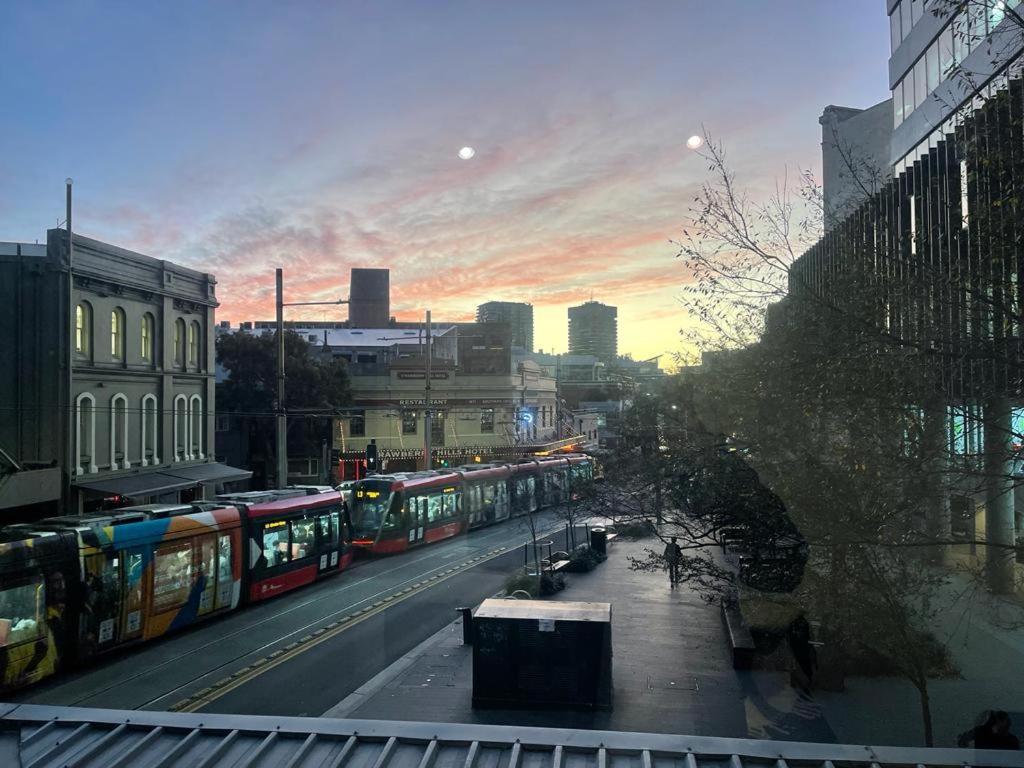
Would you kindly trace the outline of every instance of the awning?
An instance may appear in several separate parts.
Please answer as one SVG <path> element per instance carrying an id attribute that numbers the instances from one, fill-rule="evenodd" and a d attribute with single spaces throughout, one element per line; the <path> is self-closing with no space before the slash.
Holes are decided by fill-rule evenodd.
<path id="1" fill-rule="evenodd" d="M 162 494 L 193 487 L 197 484 L 196 480 L 182 477 L 162 472 L 141 472 L 137 474 L 74 483 L 78 488 L 98 493 L 131 497 L 138 497 Z"/>
<path id="2" fill-rule="evenodd" d="M 250 471 L 228 466 L 221 463 L 212 462 L 208 463 L 174 467 L 163 471 L 167 474 L 179 478 L 191 480 L 192 484 L 199 483 L 207 484 L 212 483 L 232 482 L 249 479 L 254 474 Z"/>

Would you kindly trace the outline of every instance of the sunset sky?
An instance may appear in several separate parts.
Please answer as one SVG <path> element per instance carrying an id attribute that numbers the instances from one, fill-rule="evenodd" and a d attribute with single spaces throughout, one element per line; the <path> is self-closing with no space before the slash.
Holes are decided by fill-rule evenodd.
<path id="1" fill-rule="evenodd" d="M 535 304 L 536 347 L 563 352 L 567 346 L 566 307 L 590 298 L 619 306 L 620 350 L 641 358 L 678 351 L 686 315 L 676 299 L 686 278 L 669 241 L 677 236 L 707 166 L 684 142 L 704 127 L 724 143 L 743 184 L 765 191 L 787 170 L 819 166 L 820 115 L 825 104 L 868 106 L 886 97 L 887 24 L 883 0 L 618 0 L 338 2 L 123 2 L 78 0 L 69 4 L 13 2 L 0 4 L 0 95 L 0 240 L 40 241 L 63 214 L 65 176 L 75 178 L 75 231 L 216 274 L 221 305 L 217 318 L 235 321 L 273 317 L 273 267 L 285 267 L 287 301 L 345 296 L 350 266 L 390 267 L 393 314 L 415 319 L 428 307 L 440 319 L 468 320 L 483 300 L 520 300 Z M 291 318 L 344 319 L 346 310 L 330 308 Z M 456 155 L 463 145 L 475 146 L 477 157 L 465 162 Z"/>

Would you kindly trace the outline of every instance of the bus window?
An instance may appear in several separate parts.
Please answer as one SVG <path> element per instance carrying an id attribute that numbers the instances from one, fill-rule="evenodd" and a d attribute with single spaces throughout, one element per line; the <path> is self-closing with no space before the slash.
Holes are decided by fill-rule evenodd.
<path id="1" fill-rule="evenodd" d="M 164 544 L 158 548 L 154 560 L 153 587 L 153 613 L 158 614 L 179 607 L 187 601 L 192 581 L 193 567 L 191 542 Z"/>
<path id="2" fill-rule="evenodd" d="M 4 588 L 0 593 L 0 648 L 38 639 L 42 635 L 45 628 L 45 588 L 42 581 L 42 577 L 37 575 L 30 583 Z"/>
<path id="3" fill-rule="evenodd" d="M 292 559 L 298 559 L 313 555 L 315 546 L 315 519 L 312 515 L 291 521 L 291 551 Z"/>
<path id="4" fill-rule="evenodd" d="M 216 567 L 216 537 L 211 535 L 199 538 L 196 542 L 197 546 L 198 564 L 199 569 L 198 576 L 201 580 L 202 590 L 200 594 L 198 613 L 203 615 L 213 609 L 217 578 Z"/>
<path id="5" fill-rule="evenodd" d="M 441 519 L 443 512 L 443 506 L 441 494 L 433 494 L 427 497 L 428 507 L 428 522 L 433 522 Z"/>
<path id="6" fill-rule="evenodd" d="M 456 516 L 458 512 L 457 508 L 458 506 L 457 502 L 458 496 L 454 493 L 450 493 L 442 495 L 442 513 L 444 518 L 451 518 Z"/>
<path id="7" fill-rule="evenodd" d="M 229 605 L 231 601 L 233 579 L 231 557 L 232 548 L 230 535 L 220 535 L 218 546 L 217 586 L 216 609 Z"/>
<path id="8" fill-rule="evenodd" d="M 289 562 L 290 558 L 287 521 L 281 520 L 263 524 L 263 553 L 267 567 L 272 567 Z"/>
<path id="9" fill-rule="evenodd" d="M 338 533 L 337 524 L 337 512 L 330 513 L 322 513 L 317 516 L 317 524 L 316 531 L 317 535 L 316 546 L 317 550 L 321 551 L 331 549 L 337 546 Z"/>

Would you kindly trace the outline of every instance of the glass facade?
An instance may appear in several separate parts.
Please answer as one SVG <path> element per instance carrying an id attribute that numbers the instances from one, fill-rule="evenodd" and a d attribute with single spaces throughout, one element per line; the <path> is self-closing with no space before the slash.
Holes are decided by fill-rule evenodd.
<path id="1" fill-rule="evenodd" d="M 920 362 L 940 386 L 950 406 L 950 447 L 953 455 L 970 456 L 980 452 L 983 440 L 978 413 L 980 398 L 994 389 L 1011 395 L 1024 372 L 1024 349 L 1021 345 L 1024 272 L 1024 255 L 1019 246 L 1024 195 L 1024 58 L 1019 57 L 894 166 L 894 179 L 794 263 L 790 273 L 790 293 L 808 292 L 840 305 L 851 301 L 847 285 L 871 285 L 876 322 L 905 347 L 931 350 Z"/>
<path id="2" fill-rule="evenodd" d="M 955 70 L 971 51 L 983 44 L 985 39 L 1005 17 L 1007 8 L 1017 8 L 1023 0 L 1006 0 L 992 5 L 971 3 L 962 11 L 949 17 L 942 31 L 937 35 L 894 87 L 892 93 L 894 108 L 894 127 L 898 126 L 943 82 L 953 76 Z M 890 28 L 895 42 L 895 30 L 897 26 L 901 31 L 900 40 L 905 39 L 910 29 L 904 26 L 910 18 L 910 27 L 919 17 L 912 14 L 905 19 L 900 10 L 909 4 L 911 0 L 904 0 L 890 17 Z M 900 15 L 900 23 L 894 20 Z M 922 4 L 915 2 L 914 6 Z"/>

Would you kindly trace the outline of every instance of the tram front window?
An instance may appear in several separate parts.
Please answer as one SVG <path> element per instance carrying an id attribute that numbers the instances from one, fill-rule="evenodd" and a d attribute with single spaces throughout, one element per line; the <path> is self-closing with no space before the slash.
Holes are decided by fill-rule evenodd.
<path id="1" fill-rule="evenodd" d="M 353 494 L 352 521 L 355 538 L 370 538 L 376 536 L 383 526 L 392 528 L 389 513 L 393 495 L 385 483 L 377 487 L 359 484 Z"/>

